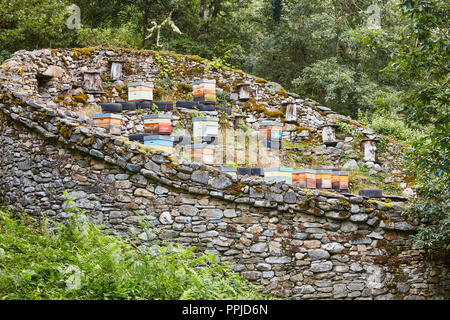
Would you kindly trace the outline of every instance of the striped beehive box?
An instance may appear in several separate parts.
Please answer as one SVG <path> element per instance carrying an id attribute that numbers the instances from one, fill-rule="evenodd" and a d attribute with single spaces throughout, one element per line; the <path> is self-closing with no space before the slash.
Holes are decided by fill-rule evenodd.
<path id="1" fill-rule="evenodd" d="M 172 137 L 165 135 L 146 135 L 148 136 L 144 136 L 144 145 L 147 146 L 156 151 L 159 151 L 167 153 L 172 153 L 173 151 L 173 144 Z"/>
<path id="2" fill-rule="evenodd" d="M 136 82 L 132 83 L 128 83 L 128 101 L 152 101 L 153 99 L 153 84 L 149 82 Z"/>
<path id="3" fill-rule="evenodd" d="M 338 175 L 339 175 L 339 190 L 344 191 L 348 191 L 349 187 L 349 172 L 344 171 L 340 171 Z"/>
<path id="4" fill-rule="evenodd" d="M 92 116 L 93 121 L 100 127 L 105 128 L 108 133 L 116 135 L 120 135 L 121 133 L 121 124 L 122 116 L 119 114 L 106 113 L 108 114 L 96 114 Z"/>
<path id="5" fill-rule="evenodd" d="M 292 175 L 292 184 L 297 187 L 300 188 L 306 188 L 306 169 L 294 169 Z"/>
<path id="6" fill-rule="evenodd" d="M 330 169 L 315 169 L 316 181 L 316 188 L 319 189 L 331 189 L 332 187 L 332 170 Z"/>
<path id="7" fill-rule="evenodd" d="M 292 184 L 292 178 L 293 170 L 292 168 L 280 167 L 274 167 L 272 168 L 264 168 L 264 181 L 274 181 L 278 182 L 282 181 L 288 183 L 288 184 Z"/>
<path id="8" fill-rule="evenodd" d="M 341 170 L 339 169 L 332 169 L 332 174 L 331 179 L 332 189 L 335 190 L 339 190 L 340 188 L 340 176 L 339 174 Z"/>
<path id="9" fill-rule="evenodd" d="M 196 117 L 192 119 L 193 123 L 193 136 L 196 141 L 201 141 L 203 137 L 218 137 L 219 129 L 219 119 L 214 117 Z"/>
<path id="10" fill-rule="evenodd" d="M 271 121 L 264 121 L 259 124 L 259 133 L 262 144 L 265 147 L 273 149 L 281 149 L 282 131 L 283 125 L 281 122 Z"/>
<path id="11" fill-rule="evenodd" d="M 305 172 L 306 184 L 306 188 L 313 189 L 315 189 L 317 185 L 316 178 L 316 170 L 314 169 L 307 169 Z"/>
<path id="12" fill-rule="evenodd" d="M 195 102 L 203 103 L 208 104 L 215 104 L 216 102 L 216 80 L 212 79 L 199 79 L 201 80 L 197 80 L 193 81 L 193 98 Z"/>
<path id="13" fill-rule="evenodd" d="M 194 144 L 186 146 L 186 151 L 190 154 L 193 162 L 201 163 L 211 165 L 215 164 L 214 163 L 214 147 L 213 145 L 203 144 Z"/>
<path id="14" fill-rule="evenodd" d="M 144 118 L 144 124 L 145 132 L 148 133 L 155 135 L 170 135 L 172 130 L 171 119 L 171 115 L 169 114 L 153 114 L 149 115 L 145 115 Z"/>

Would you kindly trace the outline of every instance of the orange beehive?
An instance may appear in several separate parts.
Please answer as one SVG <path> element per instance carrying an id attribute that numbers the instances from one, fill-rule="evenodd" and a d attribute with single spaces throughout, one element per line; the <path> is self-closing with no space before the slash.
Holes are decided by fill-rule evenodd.
<path id="1" fill-rule="evenodd" d="M 115 114 L 97 114 L 92 116 L 93 121 L 100 127 L 105 128 L 107 132 L 116 135 L 120 135 L 121 133 L 121 119 L 122 119 L 121 115 Z"/>
<path id="2" fill-rule="evenodd" d="M 216 80 L 212 79 L 199 79 L 201 80 L 197 80 L 193 81 L 193 94 L 194 100 L 195 102 L 216 104 Z"/>
<path id="3" fill-rule="evenodd" d="M 306 171 L 306 188 L 315 189 L 317 184 L 316 180 L 316 176 L 315 171 L 314 169 L 309 169 L 307 170 Z"/>
<path id="4" fill-rule="evenodd" d="M 292 181 L 293 185 L 299 188 L 306 188 L 306 169 L 295 169 L 297 170 L 293 170 L 292 179 Z"/>
<path id="5" fill-rule="evenodd" d="M 348 190 L 349 186 L 349 173 L 347 172 L 340 172 L 339 175 L 339 189 L 342 190 Z"/>
<path id="6" fill-rule="evenodd" d="M 326 170 L 322 170 L 321 179 L 321 188 L 324 189 L 331 189 L 332 187 L 332 170 L 324 169 Z"/>
<path id="7" fill-rule="evenodd" d="M 338 169 L 333 169 L 332 172 L 331 181 L 332 189 L 335 190 L 339 190 L 340 188 L 340 175 L 339 177 L 340 170 Z"/>

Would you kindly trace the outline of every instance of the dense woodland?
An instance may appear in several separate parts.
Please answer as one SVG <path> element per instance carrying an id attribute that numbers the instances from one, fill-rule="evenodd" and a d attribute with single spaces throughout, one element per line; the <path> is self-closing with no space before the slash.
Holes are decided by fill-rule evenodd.
<path id="1" fill-rule="evenodd" d="M 428 247 L 448 245 L 449 237 L 449 123 L 449 2 L 436 0 L 204 0 L 0 0 L 0 62 L 14 52 L 23 49 L 96 46 L 101 45 L 172 51 L 205 57 L 217 64 L 231 66 L 278 83 L 305 98 L 311 98 L 336 111 L 358 119 L 378 132 L 390 135 L 412 145 L 409 167 L 416 172 L 416 186 L 418 194 L 409 213 L 436 223 L 418 231 L 417 240 Z M 80 29 L 69 29 L 67 22 L 73 12 L 66 9 L 71 3 L 80 7 Z M 161 26 L 159 37 L 156 27 L 165 21 L 172 21 Z"/>

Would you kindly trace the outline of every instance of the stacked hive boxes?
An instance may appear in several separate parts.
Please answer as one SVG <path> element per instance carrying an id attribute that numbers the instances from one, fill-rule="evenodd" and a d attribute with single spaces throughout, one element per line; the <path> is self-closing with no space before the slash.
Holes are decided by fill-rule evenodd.
<path id="1" fill-rule="evenodd" d="M 260 123 L 260 130 L 259 128 L 260 135 L 260 139 L 263 146 L 273 149 L 277 150 L 281 149 L 282 131 L 283 125 L 281 122 L 271 121 L 264 121 Z"/>
<path id="2" fill-rule="evenodd" d="M 218 119 L 213 117 L 197 117 L 192 119 L 193 123 L 193 145 L 187 147 L 187 148 L 195 162 L 199 162 L 207 164 L 214 164 L 214 145 L 216 145 L 218 141 L 218 136 L 219 126 Z"/>
<path id="3" fill-rule="evenodd" d="M 106 113 L 108 114 L 96 114 L 92 116 L 93 121 L 100 127 L 105 128 L 107 133 L 109 133 L 115 135 L 120 135 L 121 133 L 121 122 L 122 116 L 119 114 Z"/>
<path id="4" fill-rule="evenodd" d="M 216 80 L 204 79 L 199 79 L 201 80 L 197 80 L 193 81 L 193 91 L 194 101 L 199 103 L 210 104 L 215 104 L 216 102 Z"/>
<path id="5" fill-rule="evenodd" d="M 155 135 L 170 135 L 171 133 L 171 115 L 169 114 L 151 114 L 149 115 L 145 115 L 144 118 L 144 122 L 145 132 L 148 133 Z"/>
<path id="6" fill-rule="evenodd" d="M 165 135 L 147 135 L 143 137 L 145 147 L 146 146 L 147 146 L 156 151 L 159 151 L 167 153 L 172 153 L 173 151 L 173 144 L 172 137 Z"/>
<path id="7" fill-rule="evenodd" d="M 149 82 L 136 82 L 134 83 L 129 83 L 128 86 L 128 101 L 153 101 L 153 84 Z"/>
<path id="8" fill-rule="evenodd" d="M 144 116 L 144 124 L 145 132 L 150 135 L 146 135 L 144 138 L 144 144 L 156 150 L 169 153 L 173 153 L 173 140 L 170 136 L 171 132 L 171 114 L 152 114 Z"/>

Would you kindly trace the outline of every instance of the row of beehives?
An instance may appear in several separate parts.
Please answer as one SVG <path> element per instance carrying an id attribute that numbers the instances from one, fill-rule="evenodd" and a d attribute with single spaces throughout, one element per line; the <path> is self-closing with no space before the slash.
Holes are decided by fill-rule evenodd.
<path id="1" fill-rule="evenodd" d="M 300 188 L 321 189 L 330 189 L 344 191 L 348 190 L 349 185 L 349 172 L 338 169 L 296 169 L 285 167 L 263 168 L 247 168 L 237 167 L 219 166 L 220 171 L 234 176 L 239 175 L 259 176 L 264 178 L 264 181 L 282 181 Z"/>

